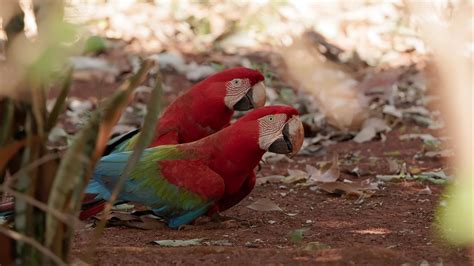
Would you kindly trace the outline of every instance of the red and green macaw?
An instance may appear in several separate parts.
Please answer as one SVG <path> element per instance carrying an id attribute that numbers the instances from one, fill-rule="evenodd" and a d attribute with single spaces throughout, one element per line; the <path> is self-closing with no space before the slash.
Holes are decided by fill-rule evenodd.
<path id="1" fill-rule="evenodd" d="M 220 130 L 224 127 L 229 125 L 234 111 L 246 111 L 253 108 L 261 107 L 265 104 L 266 96 L 265 87 L 263 83 L 264 77 L 259 71 L 243 67 L 238 67 L 219 72 L 196 84 L 167 107 L 157 124 L 154 137 L 149 147 L 167 144 L 175 144 L 191 142 L 200 139 Z M 138 138 L 138 129 L 112 139 L 105 152 L 104 155 L 112 153 L 132 150 Z M 86 194 L 80 218 L 85 219 L 100 212 L 103 208 L 104 201 L 97 200 L 95 195 Z"/>
<path id="2" fill-rule="evenodd" d="M 231 125 L 209 136 L 190 143 L 158 146 L 146 149 L 137 165 L 127 178 L 123 188 L 118 197 L 119 200 L 138 202 L 151 208 L 158 215 L 166 220 L 169 227 L 176 228 L 191 222 L 198 217 L 205 214 L 212 215 L 230 208 L 246 197 L 252 190 L 255 184 L 255 175 L 254 170 L 266 151 L 291 155 L 296 153 L 301 147 L 303 140 L 303 127 L 296 109 L 288 106 L 268 106 L 251 111 Z M 101 158 L 85 192 L 98 194 L 102 199 L 108 199 L 116 181 L 121 176 L 132 152 L 115 152 Z"/>

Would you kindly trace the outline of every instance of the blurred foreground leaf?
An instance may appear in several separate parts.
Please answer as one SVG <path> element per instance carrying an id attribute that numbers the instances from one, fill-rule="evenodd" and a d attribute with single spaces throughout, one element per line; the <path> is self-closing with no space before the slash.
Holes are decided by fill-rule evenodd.
<path id="1" fill-rule="evenodd" d="M 464 176 L 459 178 L 464 178 L 469 182 L 470 180 L 470 186 L 455 182 L 451 184 L 446 190 L 445 195 L 447 197 L 445 206 L 440 207 L 437 214 L 439 223 L 439 229 L 444 237 L 453 244 L 460 245 L 468 245 L 474 243 L 474 202 L 472 176 L 473 175 Z"/>
<path id="2" fill-rule="evenodd" d="M 91 36 L 86 40 L 84 45 L 84 49 L 83 53 L 87 54 L 88 53 L 99 53 L 105 51 L 107 47 L 106 41 L 101 37 L 99 36 Z"/>
<path id="3" fill-rule="evenodd" d="M 150 143 L 154 135 L 154 130 L 158 121 L 157 117 L 159 116 L 162 108 L 162 97 L 163 93 L 161 73 L 159 71 L 159 66 L 156 69 L 156 77 L 155 84 L 146 107 L 148 111 L 146 115 L 143 127 L 139 135 L 131 156 L 123 172 L 115 186 L 105 207 L 101 221 L 96 229 L 94 237 L 91 243 L 91 247 L 86 255 L 89 259 L 93 257 L 94 249 L 97 246 L 99 238 L 105 226 L 107 220 L 106 217 L 109 214 L 118 195 L 121 190 L 126 178 L 139 160 L 143 151 Z M 144 62 L 144 68 L 150 69 L 154 63 L 151 59 Z M 139 76 L 140 71 L 130 80 L 135 83 Z M 108 141 L 108 137 L 104 140 Z"/>
<path id="4" fill-rule="evenodd" d="M 46 125 L 46 131 L 49 132 L 54 126 L 57 122 L 57 120 L 60 114 L 63 110 L 65 105 L 65 101 L 68 94 L 70 90 L 70 88 L 72 77 L 72 69 L 68 69 L 61 87 L 60 93 L 56 100 L 52 110 L 49 115 L 48 118 Z"/>
<path id="5" fill-rule="evenodd" d="M 153 61 L 144 61 L 140 70 L 131 78 L 127 81 L 103 104 L 103 108 L 96 110 L 89 121 L 78 134 L 71 146 L 67 151 L 59 167 L 51 189 L 51 194 L 48 201 L 48 205 L 52 208 L 68 213 L 73 214 L 77 212 L 81 204 L 83 191 L 88 182 L 90 175 L 97 160 L 101 157 L 111 133 L 113 127 L 119 119 L 121 114 L 133 96 L 133 92 L 136 87 L 143 82 L 148 72 L 153 65 Z M 46 220 L 46 246 L 63 257 L 67 257 L 72 234 L 72 229 L 59 224 L 56 218 L 48 214 Z"/>

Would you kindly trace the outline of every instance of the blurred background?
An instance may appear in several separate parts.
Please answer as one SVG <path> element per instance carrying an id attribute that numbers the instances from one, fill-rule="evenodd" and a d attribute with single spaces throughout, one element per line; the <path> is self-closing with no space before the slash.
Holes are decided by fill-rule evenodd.
<path id="1" fill-rule="evenodd" d="M 262 0 L 254 1 L 92 0 L 36 1 L 20 0 L 3 3 L 0 9 L 0 96 L 26 102 L 44 101 L 45 113 L 51 112 L 63 92 L 57 82 L 68 65 L 72 68 L 69 92 L 64 100 L 66 109 L 58 115 L 58 123 L 51 127 L 47 135 L 47 148 L 63 154 L 71 144 L 75 135 L 90 119 L 93 112 L 133 74 L 138 72 L 142 58 L 149 58 L 157 62 L 163 78 L 163 101 L 166 105 L 197 82 L 223 69 L 240 66 L 258 69 L 266 76 L 267 105 L 286 104 L 299 108 L 305 128 L 305 144 L 297 157 L 288 159 L 273 155 L 264 156 L 267 163 L 258 175 L 262 184 L 270 182 L 286 186 L 295 186 L 302 183 L 315 190 L 363 201 L 383 194 L 384 187 L 401 195 L 386 196 L 395 201 L 406 196 L 407 182 L 415 182 L 416 195 L 429 195 L 432 205 L 419 207 L 427 209 L 429 218 L 420 221 L 420 238 L 436 235 L 452 244 L 472 247 L 473 235 L 472 127 L 473 39 L 472 1 L 452 0 L 426 1 L 393 0 L 381 1 L 280 1 Z M 134 96 L 111 131 L 112 135 L 121 134 L 141 126 L 147 110 L 147 102 L 155 81 L 150 75 L 134 92 Z M 424 241 L 419 251 L 407 260 L 421 261 L 425 253 L 433 253 L 432 258 L 445 258 L 453 264 L 468 262 L 469 251 L 447 255 Z M 327 168 L 338 173 L 331 182 L 324 180 Z M 261 195 L 272 195 L 272 186 L 263 185 Z M 79 238 L 79 249 L 85 249 L 86 240 Z M 375 246 L 387 247 L 395 244 L 383 242 Z M 329 220 L 336 215 L 327 209 Z M 283 225 L 285 233 L 293 227 Z M 13 196 L 4 194 L 3 201 Z M 311 222 L 311 215 L 302 219 Z M 400 201 L 400 204 L 418 204 Z"/>

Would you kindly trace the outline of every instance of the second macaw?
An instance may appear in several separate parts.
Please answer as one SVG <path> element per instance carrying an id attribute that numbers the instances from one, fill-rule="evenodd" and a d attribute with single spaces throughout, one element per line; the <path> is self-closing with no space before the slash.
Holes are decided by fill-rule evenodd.
<path id="1" fill-rule="evenodd" d="M 270 106 L 254 110 L 247 114 L 231 125 L 214 134 L 197 141 L 185 144 L 159 146 L 146 149 L 136 167 L 127 178 L 123 188 L 119 195 L 118 200 L 138 202 L 149 207 L 158 215 L 167 221 L 169 227 L 177 228 L 192 221 L 203 214 L 211 215 L 226 210 L 239 202 L 251 192 L 255 184 L 255 175 L 254 170 L 266 151 L 285 154 L 295 154 L 301 147 L 303 140 L 303 127 L 296 109 L 286 106 Z M 100 160 L 94 172 L 93 177 L 85 192 L 98 194 L 100 198 L 108 199 L 117 180 L 121 175 L 129 159 L 131 152 L 120 152 L 108 154 Z"/>

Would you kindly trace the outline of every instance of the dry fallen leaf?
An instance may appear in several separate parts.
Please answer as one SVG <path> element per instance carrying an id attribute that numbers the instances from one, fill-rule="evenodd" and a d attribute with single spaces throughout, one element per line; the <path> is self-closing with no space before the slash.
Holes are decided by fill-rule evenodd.
<path id="1" fill-rule="evenodd" d="M 107 220 L 112 221 L 125 221 L 138 220 L 139 218 L 139 217 L 126 212 L 112 212 L 107 216 Z M 99 216 L 94 216 L 95 219 L 99 220 L 101 219 L 101 215 L 97 215 Z"/>
<path id="2" fill-rule="evenodd" d="M 256 201 L 246 207 L 257 211 L 283 211 L 279 206 L 272 201 L 268 199 L 260 199 Z"/>
<path id="3" fill-rule="evenodd" d="M 179 72 L 184 72 L 186 69 L 186 63 L 183 57 L 178 53 L 172 53 L 167 52 L 163 53 L 157 54 L 150 56 L 150 59 L 157 61 L 159 63 L 160 69 L 168 69 L 175 70 Z"/>
<path id="4" fill-rule="evenodd" d="M 398 174 L 400 172 L 401 168 L 401 166 L 398 161 L 393 159 L 388 158 L 385 160 L 387 160 L 389 168 L 388 171 L 389 174 Z"/>
<path id="5" fill-rule="evenodd" d="M 454 151 L 451 149 L 444 149 L 446 150 L 436 151 L 429 151 L 423 154 L 424 157 L 435 158 L 446 158 L 454 156 Z"/>
<path id="6" fill-rule="evenodd" d="M 315 170 L 310 167 L 312 171 L 312 173 L 310 177 L 309 176 L 309 181 L 313 182 L 326 183 L 334 182 L 338 180 L 340 176 L 340 170 L 338 164 L 338 157 L 334 155 L 332 162 L 330 166 L 327 170 L 322 173 L 320 172 L 322 171 Z"/>
<path id="7" fill-rule="evenodd" d="M 349 196 L 369 196 L 374 193 L 372 191 L 378 189 L 376 184 L 370 182 L 370 178 L 359 183 L 354 182 L 352 183 L 340 182 L 336 182 L 322 183 L 318 184 L 318 188 L 332 194 L 342 195 L 345 194 Z"/>
<path id="8" fill-rule="evenodd" d="M 216 71 L 213 67 L 205 65 L 198 65 L 197 63 L 193 62 L 192 63 L 188 65 L 186 73 L 186 78 L 191 81 L 195 82 L 203 79 L 215 73 Z"/>
<path id="9" fill-rule="evenodd" d="M 320 174 L 320 170 L 315 167 L 311 165 L 308 165 L 307 163 L 306 167 L 306 171 L 308 174 L 308 179 L 310 179 L 312 175 Z"/>
<path id="10" fill-rule="evenodd" d="M 385 121 L 379 118 L 369 118 L 364 122 L 362 130 L 355 136 L 353 140 L 358 143 L 361 143 L 366 142 L 371 140 L 380 132 L 386 132 L 391 130 L 391 128 L 387 125 Z"/>
<path id="11" fill-rule="evenodd" d="M 329 193 L 334 194 L 343 195 L 341 194 L 357 195 L 361 195 L 360 191 L 358 189 L 354 188 L 352 184 L 345 183 L 341 182 L 330 182 L 328 183 L 323 183 L 318 185 L 318 188 L 323 190 Z"/>
<path id="12" fill-rule="evenodd" d="M 383 112 L 384 114 L 388 114 L 398 118 L 402 118 L 403 116 L 403 115 L 402 111 L 396 108 L 395 106 L 391 105 L 385 105 L 383 108 Z"/>
<path id="13" fill-rule="evenodd" d="M 107 226 L 123 226 L 140 229 L 147 230 L 157 229 L 166 227 L 166 224 L 162 221 L 158 219 L 147 216 L 139 216 L 124 212 L 112 212 L 108 217 Z M 100 220 L 101 218 L 100 216 L 96 216 L 95 219 Z"/>
<path id="14" fill-rule="evenodd" d="M 205 239 L 203 238 L 195 238 L 197 239 L 181 240 L 160 240 L 154 241 L 152 242 L 161 246 L 168 247 L 179 247 L 194 246 L 201 245 L 201 242 Z"/>
<path id="15" fill-rule="evenodd" d="M 142 216 L 139 221 L 132 220 L 125 223 L 124 226 L 128 226 L 128 227 L 141 229 L 145 230 L 149 230 L 167 228 L 167 226 L 164 222 L 154 218 L 146 216 Z"/>
<path id="16" fill-rule="evenodd" d="M 276 163 L 283 160 L 292 163 L 290 162 L 294 162 L 294 160 L 293 160 L 287 156 L 282 154 L 278 154 L 266 152 L 262 157 L 262 159 L 264 162 L 271 163 Z"/>
<path id="17" fill-rule="evenodd" d="M 416 174 L 418 174 L 422 172 L 422 169 L 418 167 L 410 167 L 409 169 L 409 173 L 413 175 Z"/>
<path id="18" fill-rule="evenodd" d="M 421 139 L 421 140 L 426 142 L 429 141 L 437 141 L 439 140 L 430 134 L 418 134 L 414 133 L 412 134 L 404 134 L 399 136 L 399 139 L 402 140 L 408 140 Z"/>
<path id="19" fill-rule="evenodd" d="M 432 193 L 431 188 L 430 190 L 429 186 L 425 186 L 427 187 L 417 192 L 419 193 L 416 194 L 421 195 L 431 195 Z"/>
<path id="20" fill-rule="evenodd" d="M 307 179 L 308 175 L 309 174 L 304 171 L 296 169 L 288 169 L 288 173 L 289 175 L 283 178 L 282 181 L 283 183 L 288 184 L 295 183 L 308 180 Z"/>
<path id="21" fill-rule="evenodd" d="M 387 182 L 395 180 L 398 180 L 402 178 L 402 176 L 400 175 L 376 175 L 376 178 L 382 181 L 386 181 Z"/>
<path id="22" fill-rule="evenodd" d="M 431 172 L 422 172 L 421 174 L 415 175 L 414 174 L 413 179 L 428 181 L 429 181 L 436 184 L 445 184 L 449 182 L 452 178 L 451 176 L 447 176 L 444 172 L 445 171 L 435 171 Z"/>
<path id="23" fill-rule="evenodd" d="M 203 242 L 203 244 L 210 246 L 232 246 L 232 244 L 229 240 L 225 239 L 221 240 L 212 240 Z"/>

